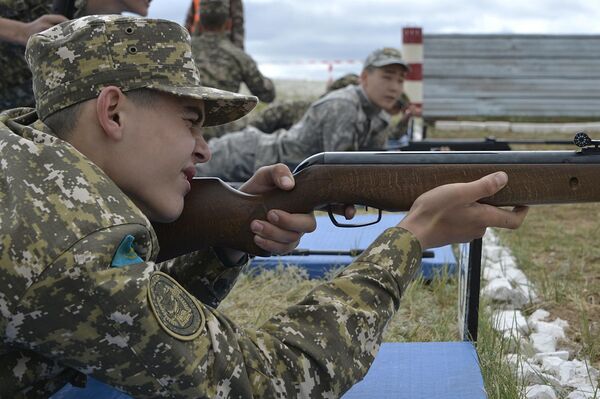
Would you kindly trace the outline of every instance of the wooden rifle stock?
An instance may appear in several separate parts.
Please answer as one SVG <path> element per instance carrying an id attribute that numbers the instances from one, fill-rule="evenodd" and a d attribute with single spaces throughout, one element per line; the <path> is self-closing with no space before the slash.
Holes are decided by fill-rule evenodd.
<path id="1" fill-rule="evenodd" d="M 254 245 L 250 224 L 253 219 L 265 219 L 269 209 L 280 209 L 290 212 L 309 212 L 333 203 L 344 204 L 358 204 L 389 211 L 407 211 L 418 196 L 438 186 L 450 183 L 469 182 L 498 171 L 506 171 L 510 181 L 501 191 L 480 202 L 500 206 L 574 203 L 600 201 L 600 152 L 596 149 L 588 148 L 580 151 L 462 152 L 367 152 L 321 153 L 307 159 L 295 171 L 296 186 L 292 191 L 275 190 L 261 195 L 250 195 L 238 192 L 216 178 L 194 178 L 191 192 L 187 195 L 182 216 L 173 223 L 155 225 L 161 247 L 160 259 L 166 259 L 209 246 L 232 248 L 258 255 L 266 255 L 265 251 Z"/>

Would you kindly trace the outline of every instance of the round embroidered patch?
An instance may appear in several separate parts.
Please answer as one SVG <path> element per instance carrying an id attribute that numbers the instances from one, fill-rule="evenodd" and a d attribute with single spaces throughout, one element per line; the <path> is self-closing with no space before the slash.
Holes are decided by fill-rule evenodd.
<path id="1" fill-rule="evenodd" d="M 149 279 L 148 294 L 148 298 L 153 312 L 162 328 L 170 335 L 178 339 L 186 341 L 191 340 L 200 335 L 205 322 L 203 313 L 193 297 L 171 277 L 164 273 L 160 272 L 154 272 Z"/>

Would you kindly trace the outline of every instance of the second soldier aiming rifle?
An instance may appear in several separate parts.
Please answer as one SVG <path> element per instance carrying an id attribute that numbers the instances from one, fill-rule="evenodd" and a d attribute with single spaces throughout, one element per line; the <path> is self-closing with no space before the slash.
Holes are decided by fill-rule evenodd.
<path id="1" fill-rule="evenodd" d="M 273 208 L 295 213 L 309 212 L 326 208 L 331 204 L 359 204 L 386 211 L 407 211 L 419 195 L 440 185 L 473 181 L 493 172 L 505 171 L 510 179 L 503 190 L 479 202 L 500 206 L 600 202 L 600 142 L 593 141 L 584 133 L 578 133 L 574 141 L 581 149 L 577 151 L 454 152 L 343 152 L 321 153 L 307 159 L 297 167 L 294 173 L 296 185 L 292 191 L 275 190 L 261 195 L 249 195 L 236 190 L 217 178 L 197 178 L 193 180 L 191 192 L 186 196 L 182 215 L 174 223 L 154 225 L 161 247 L 159 258 L 163 260 L 206 247 L 218 247 L 233 248 L 257 255 L 269 255 L 255 244 L 249 226 L 253 219 L 266 219 L 266 213 Z M 331 221 L 342 227 L 358 227 L 353 225 L 339 225 L 330 211 Z"/>

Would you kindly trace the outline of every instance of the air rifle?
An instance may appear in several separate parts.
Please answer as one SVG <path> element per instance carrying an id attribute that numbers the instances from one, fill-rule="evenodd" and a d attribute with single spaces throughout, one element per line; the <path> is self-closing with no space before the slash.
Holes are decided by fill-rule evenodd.
<path id="1" fill-rule="evenodd" d="M 53 0 L 52 7 L 52 13 L 63 15 L 69 19 L 73 19 L 75 12 L 75 0 Z"/>
<path id="2" fill-rule="evenodd" d="M 401 151 L 434 151 L 443 149 L 453 151 L 511 151 L 511 145 L 568 145 L 574 143 L 569 140 L 543 140 L 525 139 L 509 140 L 497 139 L 493 137 L 487 137 L 483 139 L 436 139 L 417 141 L 410 141 L 404 145 L 400 144 L 392 144 L 386 149 Z"/>
<path id="3" fill-rule="evenodd" d="M 507 186 L 493 196 L 481 200 L 480 202 L 500 206 L 600 202 L 600 142 L 590 140 L 584 133 L 576 135 L 575 143 L 583 149 L 576 151 L 455 152 L 339 152 L 321 153 L 310 157 L 300 164 L 294 172 L 295 188 L 290 191 L 275 190 L 261 195 L 249 195 L 236 190 L 217 178 L 197 178 L 193 180 L 191 192 L 186 196 L 183 213 L 174 223 L 154 225 L 161 248 L 159 259 L 163 260 L 206 247 L 218 247 L 233 248 L 257 255 L 267 255 L 264 250 L 255 245 L 249 223 L 255 219 L 266 220 L 266 213 L 271 209 L 281 209 L 289 212 L 302 213 L 324 208 L 331 204 L 359 204 L 386 211 L 407 211 L 418 196 L 425 192 L 443 184 L 473 181 L 493 172 L 504 171 L 510 176 Z"/>

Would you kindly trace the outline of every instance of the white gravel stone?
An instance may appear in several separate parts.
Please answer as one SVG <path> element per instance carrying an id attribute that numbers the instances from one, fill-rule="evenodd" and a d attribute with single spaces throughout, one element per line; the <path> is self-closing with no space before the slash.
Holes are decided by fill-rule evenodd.
<path id="1" fill-rule="evenodd" d="M 551 314 L 547 311 L 543 309 L 538 309 L 529 317 L 529 321 L 530 323 L 534 321 L 543 321 L 547 319 L 550 315 Z"/>
<path id="2" fill-rule="evenodd" d="M 526 399 L 556 399 L 557 397 L 556 393 L 553 388 L 547 385 L 535 385 L 529 386 L 526 390 Z"/>
<path id="3" fill-rule="evenodd" d="M 516 310 L 506 310 L 500 311 L 494 313 L 492 322 L 495 329 L 502 332 L 508 332 L 514 335 L 518 332 L 526 334 L 529 332 L 529 328 L 527 322 L 525 318 L 520 311 Z"/>
<path id="4" fill-rule="evenodd" d="M 530 335 L 531 343 L 536 352 L 555 352 L 556 350 L 557 339 L 551 335 L 544 333 L 534 333 Z"/>
<path id="5" fill-rule="evenodd" d="M 590 386 L 585 386 L 587 387 L 582 387 L 578 388 L 570 393 L 566 398 L 569 399 L 597 399 L 599 393 L 600 395 L 600 392 L 596 393 L 595 393 L 594 389 Z"/>
<path id="6" fill-rule="evenodd" d="M 560 365 L 558 378 L 563 385 L 575 388 L 593 384 L 597 386 L 598 382 L 599 372 L 590 365 L 578 360 L 573 360 L 564 362 Z"/>
<path id="7" fill-rule="evenodd" d="M 533 356 L 533 361 L 540 364 L 542 363 L 544 358 L 549 357 L 557 357 L 563 360 L 568 360 L 569 358 L 569 352 L 567 351 L 557 351 L 555 352 L 544 352 L 538 353 Z"/>

